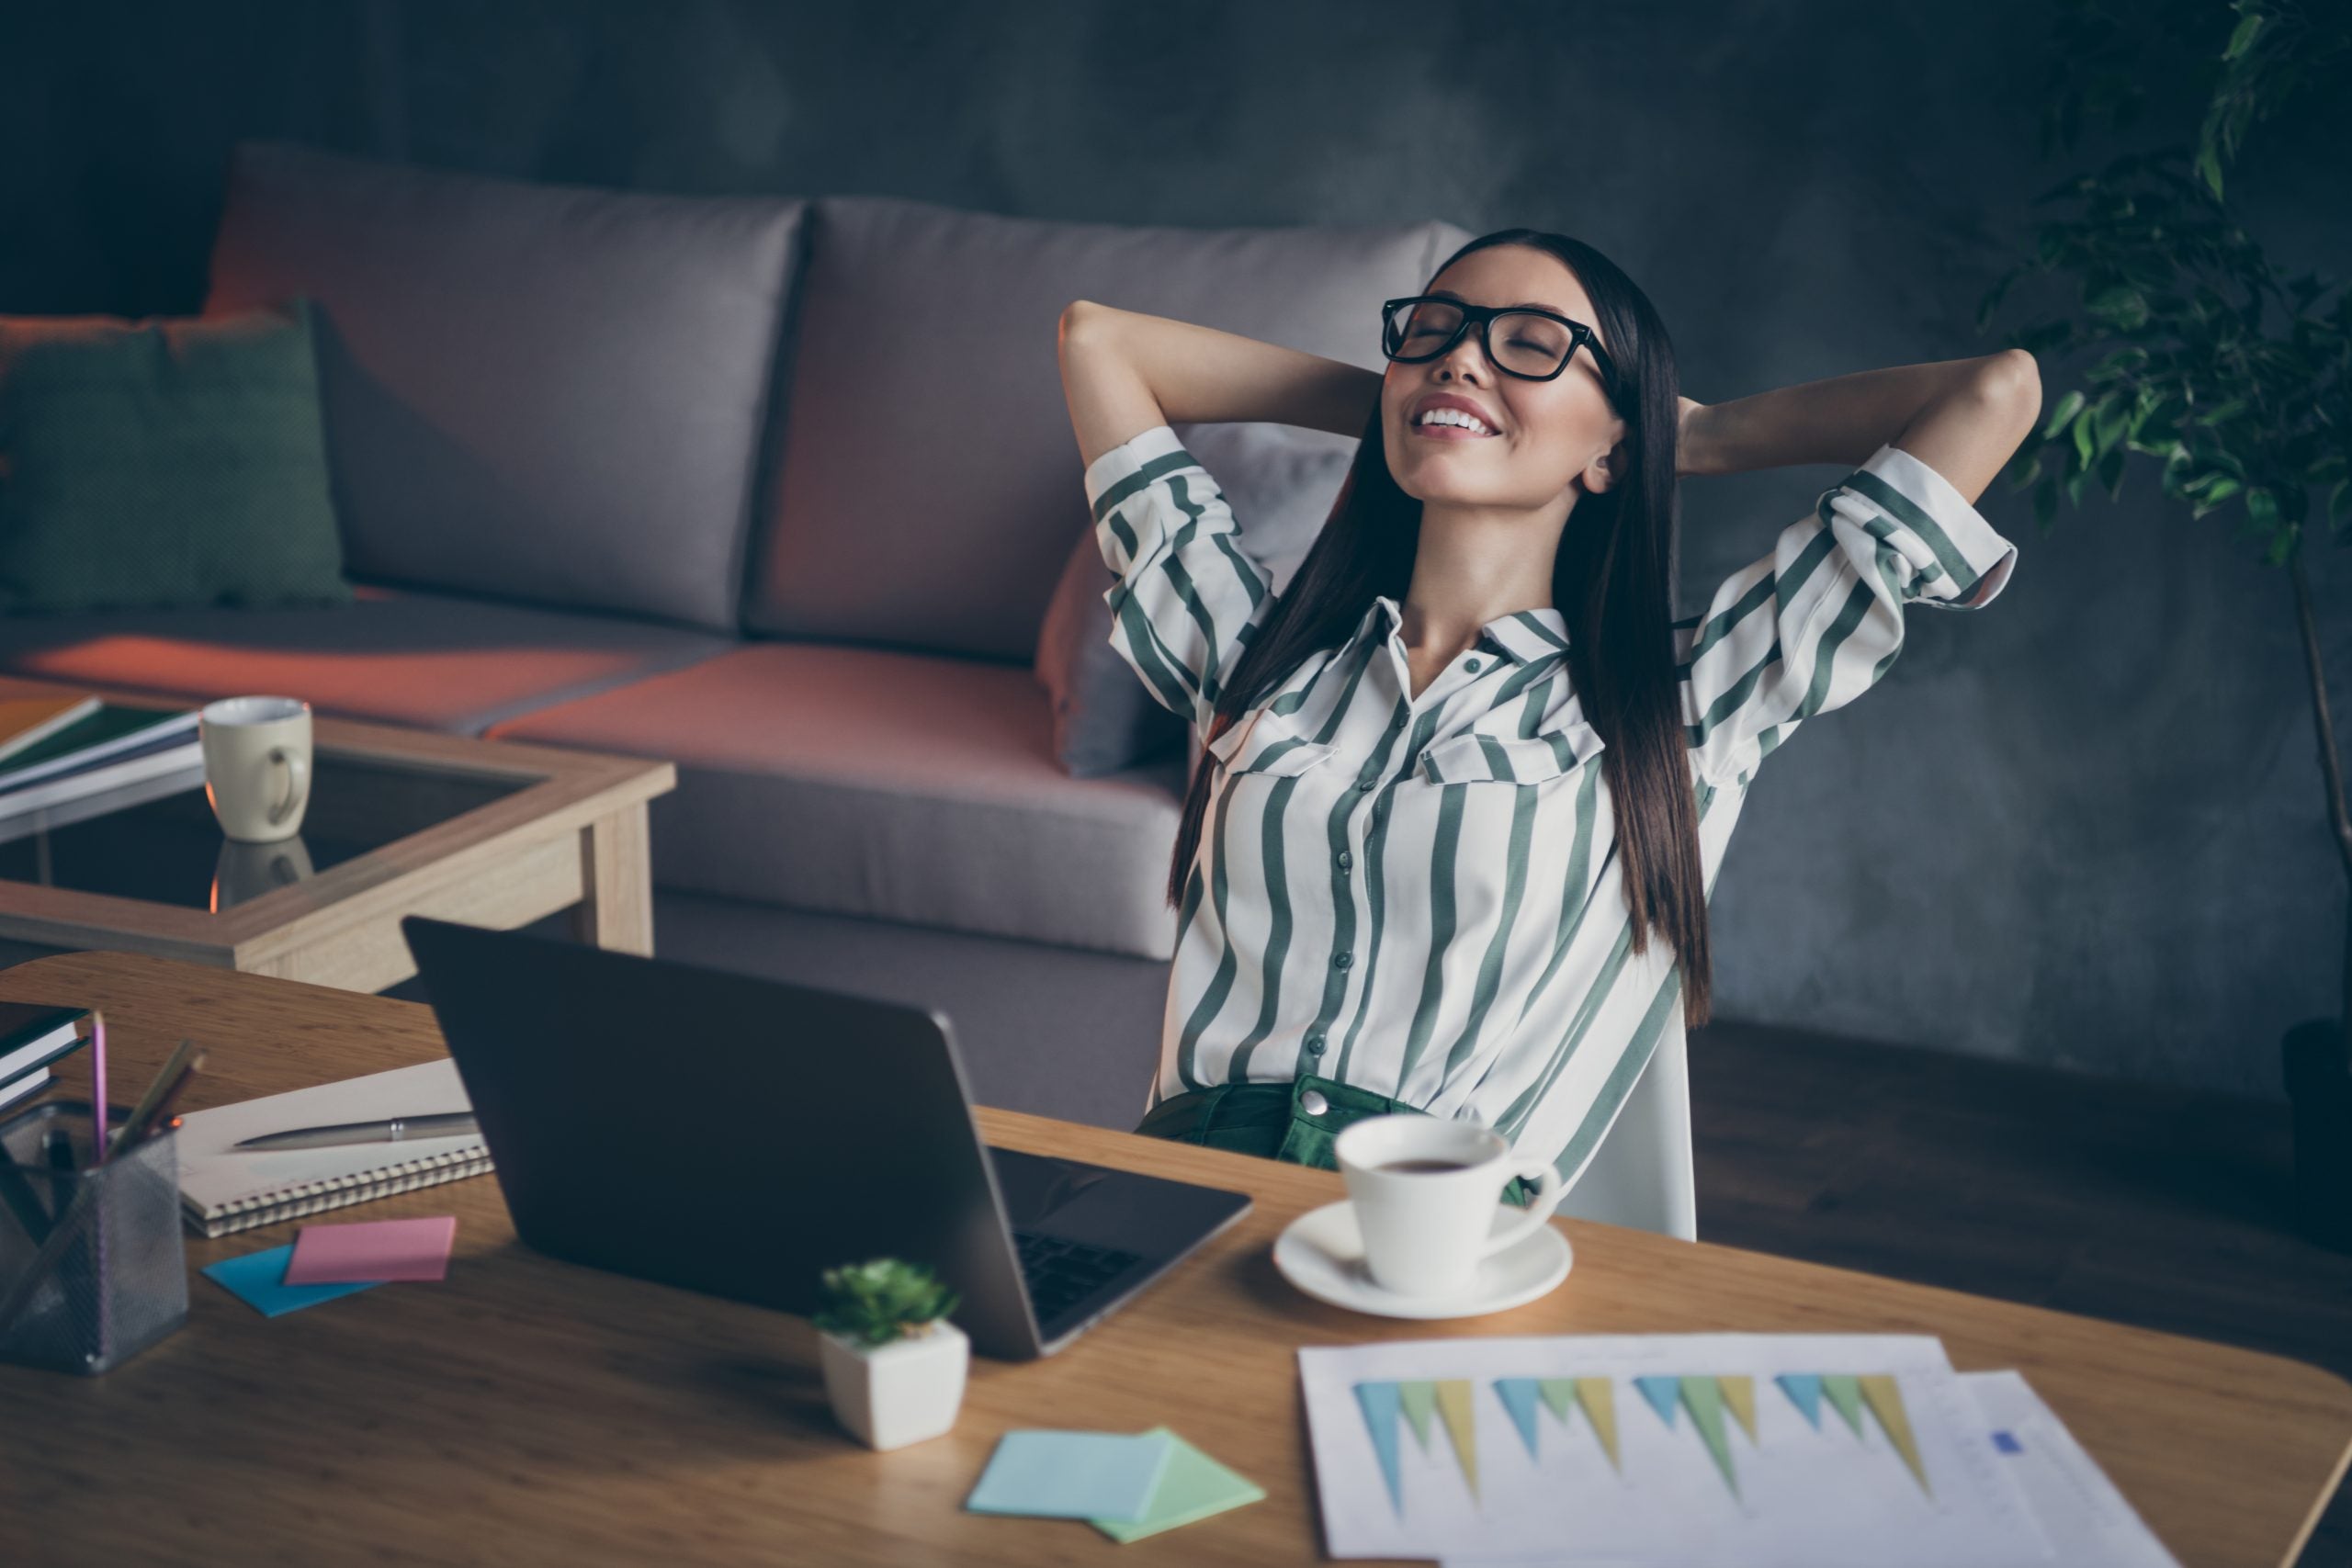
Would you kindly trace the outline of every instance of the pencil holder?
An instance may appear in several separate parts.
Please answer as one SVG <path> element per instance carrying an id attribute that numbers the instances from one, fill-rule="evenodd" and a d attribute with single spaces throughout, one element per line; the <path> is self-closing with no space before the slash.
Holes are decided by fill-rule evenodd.
<path id="1" fill-rule="evenodd" d="M 187 1295 L 176 1168 L 176 1134 L 166 1133 L 122 1149 L 106 1162 L 61 1170 L 21 1153 L 21 1140 L 10 1137 L 0 1165 L 0 1360 L 86 1375 L 102 1374 L 176 1330 L 187 1319 Z M 51 1103 L 42 1124 L 66 1127 L 83 1150 L 89 1146 L 90 1116 L 86 1107 L 68 1109 Z"/>

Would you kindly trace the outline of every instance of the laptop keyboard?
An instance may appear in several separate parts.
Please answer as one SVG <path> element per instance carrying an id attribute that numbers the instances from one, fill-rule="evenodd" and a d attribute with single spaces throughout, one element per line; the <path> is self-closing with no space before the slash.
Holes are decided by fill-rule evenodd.
<path id="1" fill-rule="evenodd" d="M 1018 1258 L 1037 1322 L 1043 1325 L 1137 1262 L 1141 1255 L 1027 1231 L 1014 1231 Z"/>

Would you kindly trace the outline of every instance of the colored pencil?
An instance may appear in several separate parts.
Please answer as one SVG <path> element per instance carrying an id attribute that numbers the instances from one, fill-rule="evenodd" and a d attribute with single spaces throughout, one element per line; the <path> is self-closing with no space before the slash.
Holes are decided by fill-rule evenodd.
<path id="1" fill-rule="evenodd" d="M 109 1154 L 119 1152 L 139 1135 L 141 1129 L 154 1117 L 169 1091 L 175 1089 L 194 1057 L 201 1055 L 189 1040 L 183 1039 L 153 1079 L 125 1123 L 108 1135 L 107 1141 Z"/>
<path id="2" fill-rule="evenodd" d="M 108 1109 L 105 1025 L 102 1011 L 93 1009 L 92 1014 L 93 1134 L 93 1164 L 102 1164 L 105 1160 L 110 1123 Z"/>

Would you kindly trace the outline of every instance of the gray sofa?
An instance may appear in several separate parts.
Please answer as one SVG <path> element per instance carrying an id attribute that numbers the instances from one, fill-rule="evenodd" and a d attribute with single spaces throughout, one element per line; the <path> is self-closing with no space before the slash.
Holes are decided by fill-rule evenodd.
<path id="1" fill-rule="evenodd" d="M 1123 1128 L 1140 1116 L 1156 1055 L 1175 919 L 1162 895 L 1189 754 L 1181 744 L 1115 773 L 1075 778 L 1057 760 L 1054 708 L 1033 667 L 1048 606 L 1069 572 L 1097 599 L 1110 572 L 1072 558 L 1093 539 L 1055 354 L 1058 312 L 1079 297 L 1204 322 L 1377 368 L 1377 302 L 1416 289 L 1467 233 L 1450 225 L 1201 230 L 1035 221 L 892 199 L 673 197 L 564 188 L 396 167 L 270 143 L 239 148 L 215 252 L 208 315 L 300 295 L 320 306 L 322 400 L 349 573 L 366 587 L 349 607 L 117 613 L 0 623 L 0 669 L 199 697 L 249 690 L 294 693 L 329 714 L 673 759 L 681 784 L 653 809 L 657 948 L 663 955 L 921 1001 L 950 1015 L 983 1101 Z M 1267 426 L 1181 430 L 1226 486 L 1282 581 L 1329 505 L 1351 443 Z"/>

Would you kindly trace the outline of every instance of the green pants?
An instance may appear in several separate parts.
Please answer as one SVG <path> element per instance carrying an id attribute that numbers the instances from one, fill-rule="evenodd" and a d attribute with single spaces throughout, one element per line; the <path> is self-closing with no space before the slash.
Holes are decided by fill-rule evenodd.
<path id="1" fill-rule="evenodd" d="M 1325 1169 L 1337 1169 L 1331 1145 L 1340 1132 L 1365 1117 L 1393 1113 L 1426 1114 L 1416 1106 L 1331 1079 L 1308 1074 L 1286 1084 L 1255 1082 L 1220 1085 L 1175 1096 L 1154 1106 L 1136 1130 L 1140 1134 Z M 1503 1200 L 1522 1207 L 1532 1194 L 1528 1185 L 1515 1178 L 1502 1191 Z"/>

